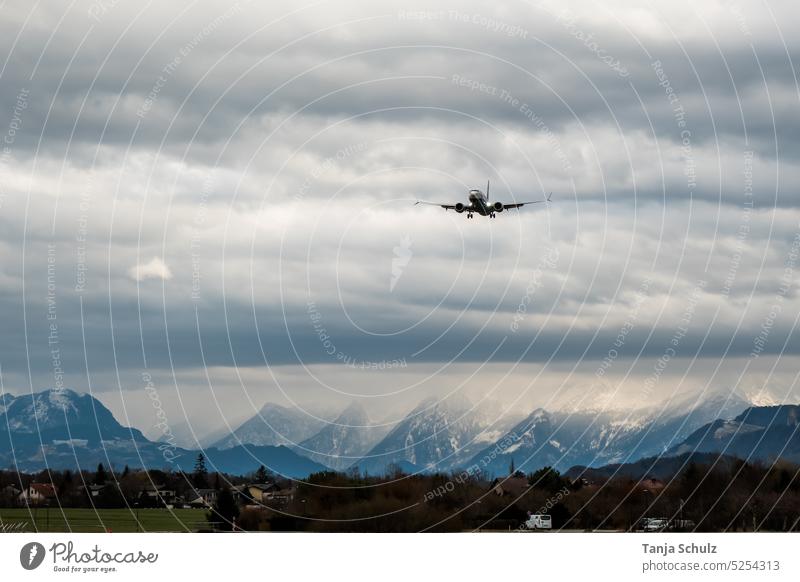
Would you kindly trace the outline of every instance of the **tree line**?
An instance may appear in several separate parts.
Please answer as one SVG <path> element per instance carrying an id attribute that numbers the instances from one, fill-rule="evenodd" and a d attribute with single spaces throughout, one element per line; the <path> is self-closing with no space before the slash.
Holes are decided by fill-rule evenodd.
<path id="1" fill-rule="evenodd" d="M 141 508 L 144 502 L 159 506 L 159 499 L 141 495 L 152 482 L 174 491 L 176 498 L 186 500 L 205 488 L 217 492 L 207 517 L 215 530 L 355 532 L 390 532 L 504 530 L 519 529 L 530 514 L 550 514 L 554 529 L 637 531 L 649 520 L 657 520 L 670 529 L 712 532 L 721 531 L 800 531 L 800 482 L 797 465 L 781 461 L 770 465 L 725 457 L 677 458 L 674 472 L 668 475 L 629 475 L 591 470 L 563 475 L 549 466 L 527 475 L 512 468 L 509 475 L 498 478 L 479 473 L 406 474 L 396 466 L 383 475 L 368 475 L 355 470 L 344 472 L 326 471 L 312 474 L 305 480 L 289 480 L 273 474 L 263 466 L 248 475 L 237 476 L 208 472 L 201 455 L 192 473 L 163 470 L 111 470 L 99 465 L 95 471 L 45 471 L 29 474 L 0 470 L 0 506 L 11 506 L 19 502 L 8 497 L 11 484 L 21 489 L 32 482 L 53 484 L 61 507 L 131 507 L 134 502 Z M 265 500 L 247 495 L 247 484 L 270 483 L 284 494 Z M 86 484 L 107 485 L 93 498 L 87 494 Z"/>

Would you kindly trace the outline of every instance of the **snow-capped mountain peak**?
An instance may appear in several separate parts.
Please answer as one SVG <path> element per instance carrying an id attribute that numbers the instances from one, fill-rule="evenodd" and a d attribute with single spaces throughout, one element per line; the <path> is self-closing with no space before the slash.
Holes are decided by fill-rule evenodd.
<path id="1" fill-rule="evenodd" d="M 329 467 L 339 470 L 345 469 L 360 459 L 387 431 L 386 427 L 378 426 L 373 426 L 365 409 L 359 402 L 354 401 L 341 412 L 337 418 L 323 427 L 318 433 L 304 441 L 294 448 L 297 452 Z"/>
<path id="2" fill-rule="evenodd" d="M 282 406 L 274 403 L 266 403 L 259 412 L 243 423 L 230 434 L 217 441 L 214 446 L 221 449 L 226 449 L 242 445 L 274 446 L 281 445 L 296 445 L 316 433 L 325 425 L 325 421 L 314 416 L 298 408 Z"/>
<path id="3" fill-rule="evenodd" d="M 417 406 L 387 434 L 385 438 L 374 447 L 359 464 L 361 468 L 372 472 L 381 471 L 391 464 L 399 464 L 408 468 L 423 470 L 447 470 L 460 460 L 459 453 L 477 437 L 486 425 L 485 419 L 479 407 L 475 407 L 466 397 L 459 395 L 440 399 L 428 398 L 424 400 Z"/>

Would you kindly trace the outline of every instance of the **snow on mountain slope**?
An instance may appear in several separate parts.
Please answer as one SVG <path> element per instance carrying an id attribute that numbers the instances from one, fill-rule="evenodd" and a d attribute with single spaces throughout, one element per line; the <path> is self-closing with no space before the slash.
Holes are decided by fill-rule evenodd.
<path id="1" fill-rule="evenodd" d="M 499 475 L 506 474 L 513 458 L 516 467 L 525 470 L 533 470 L 550 464 L 561 471 L 576 465 L 593 467 L 613 463 L 624 463 L 663 453 L 705 424 L 727 414 L 738 414 L 749 405 L 739 394 L 722 392 L 703 396 L 691 395 L 667 400 L 656 406 L 629 410 L 619 407 L 597 408 L 598 404 L 608 403 L 608 392 L 590 399 L 588 408 L 580 408 L 572 397 L 555 412 L 536 410 L 523 422 L 497 442 L 512 443 L 504 447 L 492 445 L 475 455 L 471 461 L 480 463 L 482 459 L 491 458 L 485 469 L 492 474 Z"/>
<path id="2" fill-rule="evenodd" d="M 124 427 L 117 422 L 110 410 L 89 394 L 83 394 L 67 389 L 61 390 L 48 390 L 33 394 L 25 394 L 5 400 L 4 409 L 0 415 L 0 431 L 35 436 L 37 441 L 40 436 L 45 442 L 53 439 L 68 440 L 82 437 L 96 443 L 103 439 L 130 438 L 141 441 L 146 440 L 138 429 Z"/>
<path id="3" fill-rule="evenodd" d="M 230 434 L 217 441 L 213 446 L 222 449 L 248 444 L 263 446 L 296 445 L 321 430 L 325 423 L 323 419 L 316 418 L 297 408 L 268 403 L 255 415 L 246 421 Z"/>
<path id="4" fill-rule="evenodd" d="M 693 432 L 688 438 L 671 449 L 668 454 L 677 455 L 687 453 L 719 453 L 766 462 L 772 462 L 779 457 L 795 462 L 800 461 L 800 405 L 779 405 L 763 407 L 750 407 L 733 419 L 717 419 Z"/>
<path id="5" fill-rule="evenodd" d="M 452 397 L 440 400 L 430 398 L 423 401 L 389 432 L 357 465 L 361 469 L 373 473 L 383 472 L 389 464 L 397 464 L 422 470 L 433 471 L 445 471 L 459 464 L 462 450 L 470 444 L 482 431 L 486 425 L 486 420 L 479 408 L 475 408 L 469 401 L 461 397 Z"/>
<path id="6" fill-rule="evenodd" d="M 38 471 L 46 468 L 59 469 L 95 469 L 99 462 L 118 470 L 127 465 L 133 468 L 169 468 L 191 471 L 198 452 L 151 441 L 145 438 L 139 430 L 121 425 L 106 406 L 92 396 L 65 389 L 57 391 L 51 390 L 14 397 L 4 393 L 0 413 L 0 467 L 15 466 L 24 471 Z M 323 466 L 296 453 L 285 447 L 247 445 L 222 450 L 213 448 L 204 450 L 210 468 L 238 474 L 253 472 L 262 464 L 279 474 L 295 477 L 306 477 L 309 472 L 323 470 Z"/>
<path id="7" fill-rule="evenodd" d="M 313 460 L 336 470 L 343 470 L 355 463 L 388 432 L 389 428 L 382 426 L 373 426 L 363 406 L 357 402 L 353 402 L 333 421 L 322 428 L 318 433 L 302 442 L 298 446 L 292 447 L 296 452 Z"/>

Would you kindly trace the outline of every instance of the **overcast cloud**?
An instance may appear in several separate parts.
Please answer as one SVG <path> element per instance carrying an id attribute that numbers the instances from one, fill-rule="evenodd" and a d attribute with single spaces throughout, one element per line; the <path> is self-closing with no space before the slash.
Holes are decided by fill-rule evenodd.
<path id="1" fill-rule="evenodd" d="M 7 1 L 0 24 L 0 130 L 4 139 L 0 169 L 0 357 L 4 389 L 17 393 L 54 386 L 62 369 L 66 386 L 95 391 L 118 413 L 132 411 L 131 422 L 146 429 L 150 420 L 140 374 L 150 370 L 175 417 L 187 415 L 177 397 L 209 403 L 209 391 L 224 396 L 225 410 L 190 404 L 190 416 L 214 425 L 243 416 L 266 400 L 286 399 L 321 409 L 362 397 L 381 418 L 430 394 L 458 390 L 533 406 L 561 389 L 620 389 L 619 402 L 634 402 L 639 384 L 668 349 L 673 363 L 658 398 L 675 390 L 745 387 L 785 395 L 795 389 L 789 363 L 799 355 L 797 269 L 800 252 L 800 129 L 794 4 L 788 1 L 626 2 L 442 2 L 432 11 L 427 3 L 390 2 L 139 3 L 120 0 L 57 6 Z M 492 200 L 539 201 L 552 191 L 554 203 L 481 221 L 412 204 L 417 198 L 452 204 L 490 179 Z M 607 378 L 593 373 L 612 349 L 615 355 Z"/>

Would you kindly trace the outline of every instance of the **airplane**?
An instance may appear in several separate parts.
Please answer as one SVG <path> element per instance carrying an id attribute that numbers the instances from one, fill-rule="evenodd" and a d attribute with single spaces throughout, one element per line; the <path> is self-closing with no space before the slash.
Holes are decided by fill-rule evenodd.
<path id="1" fill-rule="evenodd" d="M 506 204 L 499 202 L 489 203 L 489 181 L 487 181 L 487 189 L 485 195 L 480 189 L 471 189 L 469 192 L 469 204 L 465 204 L 461 202 L 451 205 L 418 200 L 414 205 L 423 204 L 439 206 L 447 210 L 453 209 L 458 213 L 467 212 L 467 218 L 472 219 L 474 213 L 492 218 L 495 218 L 496 213 L 511 209 L 517 209 L 527 204 L 546 203 L 550 202 L 552 193 L 547 196 L 546 200 Z"/>

